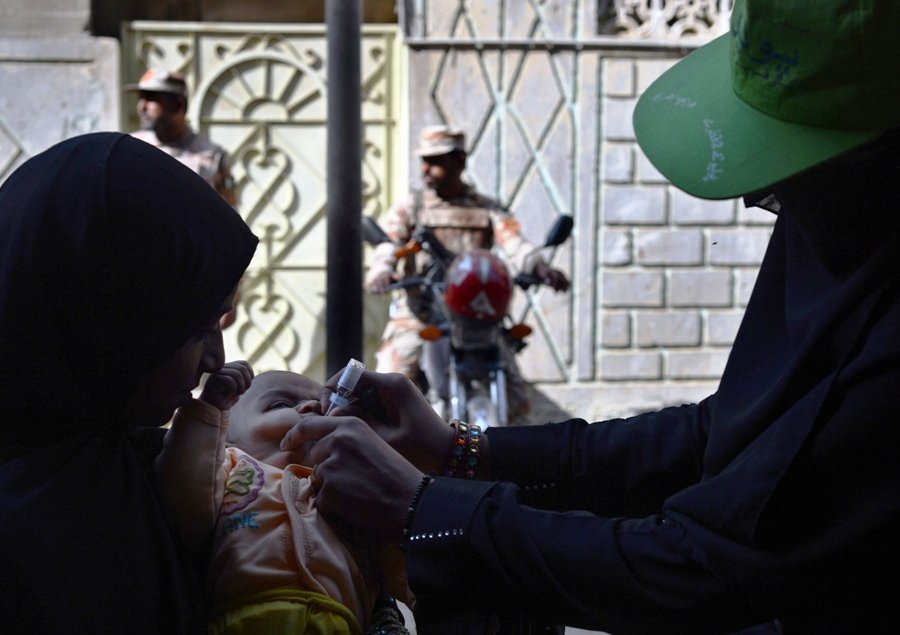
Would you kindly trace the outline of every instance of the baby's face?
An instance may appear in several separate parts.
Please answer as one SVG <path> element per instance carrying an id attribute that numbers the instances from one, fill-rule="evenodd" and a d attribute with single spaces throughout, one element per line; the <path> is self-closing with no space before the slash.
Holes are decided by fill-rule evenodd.
<path id="1" fill-rule="evenodd" d="M 255 377 L 250 387 L 241 397 L 230 413 L 230 421 L 227 437 L 228 444 L 238 447 L 257 459 L 273 466 L 283 468 L 292 463 L 303 463 L 303 458 L 297 451 L 287 452 L 281 450 L 279 444 L 284 436 L 300 419 L 300 413 L 320 413 L 320 383 L 296 373 L 284 371 L 269 371 Z"/>

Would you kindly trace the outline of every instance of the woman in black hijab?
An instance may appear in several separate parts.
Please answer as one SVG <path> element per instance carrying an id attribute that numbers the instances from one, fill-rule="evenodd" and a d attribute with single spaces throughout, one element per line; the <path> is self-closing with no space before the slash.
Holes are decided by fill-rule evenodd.
<path id="1" fill-rule="evenodd" d="M 779 215 L 743 321 L 716 394 L 698 403 L 592 424 L 576 419 L 556 424 L 491 429 L 477 438 L 457 424 L 457 433 L 438 418 L 412 384 L 401 376 L 363 372 L 359 386 L 377 391 L 380 404 L 341 410 L 328 417 L 307 415 L 283 441 L 284 450 L 315 440 L 306 461 L 316 466 L 317 506 L 391 542 L 405 544 L 409 584 L 417 599 L 415 618 L 421 633 L 490 633 L 497 618 L 514 626 L 521 610 L 534 619 L 619 634 L 729 633 L 757 625 L 787 633 L 891 633 L 900 621 L 900 578 L 887 573 L 900 569 L 900 428 L 897 424 L 900 406 L 900 128 L 857 151 L 778 184 L 748 204 L 762 203 Z M 405 462 L 387 443 L 411 459 Z"/>
<path id="2" fill-rule="evenodd" d="M 645 90 L 634 109 L 635 136 L 646 156 L 674 185 L 695 196 L 713 199 L 738 197 L 779 214 L 747 308 L 716 393 L 700 402 L 618 420 L 490 429 L 484 436 L 442 424 L 407 380 L 365 372 L 359 382 L 362 397 L 374 386 L 382 406 L 341 412 L 363 417 L 309 415 L 283 440 L 286 449 L 315 438 L 306 460 L 316 466 L 317 508 L 404 544 L 420 632 L 456 634 L 491 623 L 485 614 L 524 611 L 529 617 L 618 634 L 728 633 L 762 624 L 785 633 L 894 633 L 900 623 L 900 425 L 900 38 L 900 2 L 890 1 L 735 0 L 731 30 L 672 66 Z M 433 480 L 421 472 L 440 470 Z"/>
<path id="3" fill-rule="evenodd" d="M 163 425 L 199 382 L 201 374 L 219 368 L 224 361 L 218 317 L 230 307 L 232 294 L 258 243 L 239 215 L 194 173 L 152 146 L 119 133 L 97 133 L 64 141 L 23 164 L 0 189 L 0 515 L 0 621 L 22 632 L 84 632 L 175 633 L 202 631 L 206 623 L 196 575 L 163 515 L 147 471 L 162 442 Z"/>

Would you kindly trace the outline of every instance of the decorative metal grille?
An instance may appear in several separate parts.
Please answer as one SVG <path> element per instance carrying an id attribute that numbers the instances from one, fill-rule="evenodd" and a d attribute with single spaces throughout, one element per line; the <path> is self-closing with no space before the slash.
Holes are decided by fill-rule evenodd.
<path id="1" fill-rule="evenodd" d="M 326 190 L 325 186 L 327 47 L 323 25 L 279 29 L 276 33 L 268 26 L 160 23 L 132 23 L 123 37 L 125 81 L 131 81 L 147 66 L 162 66 L 185 73 L 190 89 L 189 118 L 193 126 L 229 151 L 238 194 L 238 209 L 261 242 L 243 281 L 238 322 L 224 333 L 229 356 L 247 359 L 257 370 L 290 369 L 324 379 L 325 216 Z M 396 119 L 397 27 L 365 27 L 362 42 L 362 83 L 364 204 L 367 213 L 377 214 L 396 193 L 389 175 L 399 132 Z M 366 319 L 367 345 L 374 351 L 383 323 L 384 306 L 369 301 Z M 126 130 L 137 126 L 133 113 L 129 113 Z"/>
<path id="2" fill-rule="evenodd" d="M 421 126 L 442 121 L 466 130 L 469 153 L 467 176 L 479 190 L 498 199 L 513 211 L 531 242 L 538 242 L 558 214 L 574 214 L 579 231 L 591 231 L 580 224 L 589 217 L 582 213 L 586 159 L 592 152 L 594 122 L 584 118 L 583 103 L 590 103 L 595 87 L 582 84 L 588 69 L 596 69 L 594 58 L 585 62 L 575 49 L 565 46 L 578 40 L 584 17 L 581 3 L 531 1 L 494 4 L 462 2 L 422 2 L 406 28 L 413 53 L 410 61 L 412 137 Z M 537 330 L 520 359 L 525 375 L 532 379 L 565 380 L 573 374 L 573 305 L 559 300 L 550 290 L 543 290 L 517 299 L 514 316 L 526 318 Z M 572 243 L 558 251 L 552 264 L 576 276 Z M 560 46 L 552 51 L 534 44 L 551 41 Z"/>
<path id="3" fill-rule="evenodd" d="M 614 34 L 625 37 L 651 39 L 675 40 L 688 37 L 697 37 L 707 39 L 726 32 L 733 3 L 732 0 L 607 0 L 600 3 L 602 7 L 598 24 L 598 32 L 604 34 Z"/>

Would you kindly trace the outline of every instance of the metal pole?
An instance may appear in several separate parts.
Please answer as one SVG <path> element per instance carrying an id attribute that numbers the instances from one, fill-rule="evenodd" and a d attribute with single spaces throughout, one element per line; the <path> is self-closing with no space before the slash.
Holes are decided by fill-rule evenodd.
<path id="1" fill-rule="evenodd" d="M 327 40 L 327 206 L 326 370 L 329 377 L 338 372 L 350 358 L 362 359 L 363 349 L 362 245 L 360 224 L 362 205 L 361 162 L 361 110 L 360 75 L 361 0 L 325 0 Z"/>

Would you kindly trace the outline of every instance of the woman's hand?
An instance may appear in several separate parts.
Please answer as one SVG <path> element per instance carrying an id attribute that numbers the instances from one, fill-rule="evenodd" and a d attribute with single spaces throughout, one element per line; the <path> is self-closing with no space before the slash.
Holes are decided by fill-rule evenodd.
<path id="1" fill-rule="evenodd" d="M 440 418 L 413 382 L 403 375 L 395 373 L 388 374 L 365 370 L 360 378 L 355 393 L 359 396 L 356 401 L 345 407 L 335 409 L 332 415 L 352 415 L 362 419 L 385 441 L 423 472 L 438 471 L 447 460 L 455 439 L 455 431 Z M 340 372 L 330 379 L 323 389 L 323 411 L 327 410 L 328 400 L 339 378 Z"/>
<path id="2" fill-rule="evenodd" d="M 398 543 L 401 539 L 407 508 L 423 476 L 422 472 L 406 460 L 377 435 L 367 423 L 356 417 L 307 414 L 285 437 L 281 444 L 284 451 L 308 444 L 307 460 L 314 466 L 313 483 L 317 491 L 315 500 L 317 508 L 324 513 L 339 517 L 359 528 L 372 532 L 382 544 Z"/>

